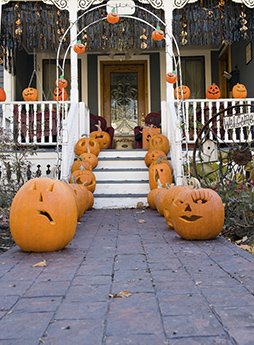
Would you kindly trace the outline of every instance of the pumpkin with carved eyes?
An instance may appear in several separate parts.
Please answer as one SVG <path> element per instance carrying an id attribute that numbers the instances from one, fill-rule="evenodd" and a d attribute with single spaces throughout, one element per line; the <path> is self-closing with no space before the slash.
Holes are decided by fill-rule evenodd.
<path id="1" fill-rule="evenodd" d="M 84 153 L 83 153 L 78 157 L 83 160 L 81 161 L 86 161 L 90 162 L 90 163 L 92 167 L 93 170 L 98 164 L 98 157 L 94 154 L 90 152 L 86 152 Z"/>
<path id="2" fill-rule="evenodd" d="M 53 97 L 54 101 L 66 101 L 68 98 L 68 94 L 66 89 L 64 88 L 55 88 L 54 92 L 54 96 Z"/>
<path id="3" fill-rule="evenodd" d="M 56 80 L 56 85 L 59 89 L 66 88 L 68 85 L 68 81 L 62 76 L 61 75 L 57 81 Z"/>
<path id="4" fill-rule="evenodd" d="M 38 101 L 38 90 L 36 88 L 28 87 L 29 88 L 25 88 L 22 92 L 22 96 L 24 101 L 30 102 L 34 101 Z"/>
<path id="5" fill-rule="evenodd" d="M 81 137 L 77 142 L 75 145 L 74 150 L 75 154 L 78 156 L 84 153 L 89 152 L 87 153 L 92 153 L 97 156 L 99 155 L 100 151 L 100 147 L 98 142 L 92 138 L 85 137 Z"/>
<path id="6" fill-rule="evenodd" d="M 221 96 L 221 92 L 219 86 L 217 86 L 217 85 L 213 83 L 213 84 L 208 87 L 206 93 L 206 97 L 209 99 L 219 99 Z"/>
<path id="7" fill-rule="evenodd" d="M 89 170 L 81 169 L 83 170 L 75 170 L 71 175 L 70 179 L 70 183 L 74 183 L 81 184 L 87 187 L 87 189 L 93 193 L 95 191 L 96 185 L 96 178 L 93 172 Z"/>
<path id="8" fill-rule="evenodd" d="M 168 72 L 166 75 L 166 81 L 169 83 L 174 84 L 176 82 L 177 78 L 177 74 L 173 72 Z"/>
<path id="9" fill-rule="evenodd" d="M 224 205 L 219 195 L 214 190 L 207 188 L 202 188 L 198 189 L 186 189 L 180 192 L 174 200 L 172 204 L 171 213 L 172 211 L 172 220 L 173 226 L 177 234 L 183 238 L 189 240 L 207 240 L 214 239 L 221 231 L 224 224 Z"/>
<path id="10" fill-rule="evenodd" d="M 157 29 L 153 31 L 151 35 L 151 38 L 155 41 L 159 41 L 163 40 L 165 36 L 164 37 L 164 32 L 162 31 L 163 30 Z"/>
<path id="11" fill-rule="evenodd" d="M 2 102 L 6 101 L 6 94 L 4 89 L 0 87 L 0 102 Z"/>
<path id="12" fill-rule="evenodd" d="M 77 42 L 73 47 L 74 52 L 75 52 L 79 55 L 85 53 L 86 49 L 86 44 L 85 46 L 82 42 L 81 44 L 81 41 L 77 41 Z"/>
<path id="13" fill-rule="evenodd" d="M 48 178 L 34 178 L 25 183 L 17 192 L 12 202 L 10 212 L 10 227 L 12 236 L 17 245 L 24 251 L 33 252 L 46 252 L 59 250 L 64 248 L 72 239 L 76 231 L 77 219 L 77 209 L 75 199 L 72 192 L 67 184 L 61 181 L 55 180 Z"/>
<path id="14" fill-rule="evenodd" d="M 110 12 L 109 14 L 108 12 L 107 18 L 106 18 L 108 22 L 108 23 L 113 24 L 115 24 L 119 22 L 120 18 L 118 14 L 114 12 Z"/>
<path id="15" fill-rule="evenodd" d="M 158 163 L 152 163 L 149 168 L 149 185 L 151 190 L 157 188 L 158 188 L 159 182 L 160 180 L 161 186 L 165 188 L 167 184 L 171 184 L 173 179 L 172 174 L 172 169 L 170 165 L 166 162 L 162 161 Z"/>
<path id="16" fill-rule="evenodd" d="M 188 86 L 184 85 L 180 86 L 178 86 L 178 87 L 174 89 L 174 97 L 177 99 L 183 99 L 185 100 L 190 98 L 190 88 Z"/>
<path id="17" fill-rule="evenodd" d="M 247 96 L 247 90 L 244 84 L 237 83 L 236 86 L 235 84 L 232 90 L 232 94 L 233 98 L 246 98 Z"/>
<path id="18" fill-rule="evenodd" d="M 89 170 L 92 170 L 92 164 L 88 161 L 84 161 L 80 158 L 76 158 L 78 159 L 75 159 L 73 163 L 71 168 L 71 172 L 75 172 L 73 171 L 83 169 Z"/>
<path id="19" fill-rule="evenodd" d="M 106 149 L 109 147 L 111 140 L 110 134 L 105 131 L 102 131 L 101 127 L 100 126 L 100 122 L 99 120 L 99 125 L 96 125 L 98 129 L 97 131 L 93 131 L 90 133 L 90 137 L 97 141 L 100 147 L 100 149 Z"/>
<path id="20" fill-rule="evenodd" d="M 156 149 L 149 149 L 146 154 L 144 159 L 145 161 L 146 166 L 149 167 L 151 163 L 156 162 L 159 158 L 163 158 L 163 159 L 167 160 L 167 156 L 166 155 L 162 150 Z"/>
<path id="21" fill-rule="evenodd" d="M 168 139 L 165 135 L 161 134 L 157 134 L 152 136 L 149 142 L 149 150 L 154 149 L 163 151 L 166 155 L 167 155 L 170 149 L 170 144 Z"/>

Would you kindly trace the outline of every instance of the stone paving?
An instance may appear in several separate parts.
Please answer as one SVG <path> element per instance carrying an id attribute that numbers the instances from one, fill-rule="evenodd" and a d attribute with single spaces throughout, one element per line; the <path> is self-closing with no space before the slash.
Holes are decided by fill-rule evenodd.
<path id="1" fill-rule="evenodd" d="M 156 211 L 148 210 L 129 209 L 125 210 L 93 210 L 86 213 L 78 226 L 76 236 L 67 248 L 60 252 L 33 254 L 23 253 L 16 246 L 0 256 L 0 345 L 7 345 L 147 345 L 254 345 L 254 257 L 219 237 L 214 241 L 198 242 L 184 241 L 168 228 L 164 219 Z M 132 294 L 124 298 L 111 298 L 124 289 Z M 40 260 L 46 260 L 48 267 L 31 267 Z"/>

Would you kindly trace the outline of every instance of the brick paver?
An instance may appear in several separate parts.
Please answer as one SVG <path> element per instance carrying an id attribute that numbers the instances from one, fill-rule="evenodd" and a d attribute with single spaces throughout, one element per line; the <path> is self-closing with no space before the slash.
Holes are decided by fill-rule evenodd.
<path id="1" fill-rule="evenodd" d="M 59 252 L 34 254 L 23 253 L 16 247 L 0 256 L 0 345 L 9 345 L 129 345 L 254 345 L 254 257 L 218 236 L 217 240 L 201 242 L 189 242 L 181 239 L 167 227 L 165 220 L 156 211 L 132 209 L 130 210 L 93 210 L 86 213 L 78 226 L 76 235 L 71 244 L 65 249 Z M 125 298 L 111 298 L 110 296 L 126 289 L 132 294 Z M 40 260 L 47 260 L 47 267 L 31 267 Z"/>

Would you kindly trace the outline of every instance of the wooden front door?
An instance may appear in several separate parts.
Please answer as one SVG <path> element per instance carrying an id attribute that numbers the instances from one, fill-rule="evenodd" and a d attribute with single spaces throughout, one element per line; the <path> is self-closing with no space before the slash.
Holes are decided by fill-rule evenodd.
<path id="1" fill-rule="evenodd" d="M 138 61 L 122 62 L 102 62 L 100 68 L 101 66 L 101 115 L 105 117 L 109 126 L 113 126 L 115 130 L 115 136 L 134 136 L 134 127 L 141 124 L 141 120 L 147 112 L 147 65 L 146 61 Z"/>

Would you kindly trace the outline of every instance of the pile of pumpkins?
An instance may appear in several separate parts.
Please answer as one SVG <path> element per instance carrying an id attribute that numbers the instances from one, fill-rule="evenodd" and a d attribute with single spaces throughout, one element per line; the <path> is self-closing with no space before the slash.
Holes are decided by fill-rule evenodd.
<path id="1" fill-rule="evenodd" d="M 147 197 L 148 204 L 151 209 L 157 210 L 160 215 L 164 216 L 167 223 L 170 229 L 174 229 L 178 235 L 187 240 L 207 240 L 214 239 L 222 230 L 224 223 L 224 205 L 220 196 L 214 190 L 207 188 L 197 188 L 187 185 L 176 186 L 172 184 L 173 177 L 171 165 L 167 160 L 167 156 L 170 146 L 167 138 L 160 133 L 151 137 L 149 143 L 149 148 L 145 156 L 145 163 L 149 169 L 149 179 L 150 191 Z"/>
<path id="2" fill-rule="evenodd" d="M 71 175 L 69 183 L 62 181 L 43 177 L 31 179 L 20 188 L 13 199 L 10 210 L 10 228 L 12 236 L 15 242 L 23 251 L 30 252 L 47 252 L 56 251 L 64 248 L 73 239 L 76 229 L 77 223 L 87 210 L 92 209 L 94 202 L 94 198 L 93 193 L 96 187 L 96 179 L 92 170 L 98 165 L 98 156 L 101 149 L 109 148 L 110 140 L 110 135 L 98 128 L 98 131 L 91 132 L 89 138 L 85 137 L 81 137 L 77 142 L 74 149 L 76 156 L 71 168 Z"/>

